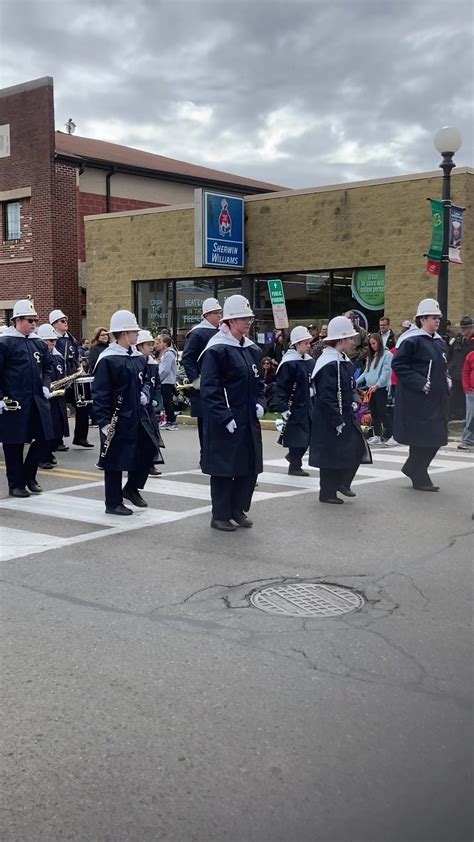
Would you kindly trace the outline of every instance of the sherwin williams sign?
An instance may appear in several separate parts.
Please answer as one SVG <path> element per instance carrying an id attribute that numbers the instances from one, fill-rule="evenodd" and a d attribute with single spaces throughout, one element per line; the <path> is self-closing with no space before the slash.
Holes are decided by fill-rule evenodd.
<path id="1" fill-rule="evenodd" d="M 215 193 L 202 190 L 195 190 L 195 260 L 196 266 L 209 267 L 218 267 L 226 269 L 244 269 L 244 202 L 243 197 Z"/>
<path id="2" fill-rule="evenodd" d="M 365 308 L 371 310 L 380 310 L 384 308 L 385 298 L 385 268 L 378 268 L 376 269 L 358 269 L 353 272 L 352 287 L 352 296 Z"/>

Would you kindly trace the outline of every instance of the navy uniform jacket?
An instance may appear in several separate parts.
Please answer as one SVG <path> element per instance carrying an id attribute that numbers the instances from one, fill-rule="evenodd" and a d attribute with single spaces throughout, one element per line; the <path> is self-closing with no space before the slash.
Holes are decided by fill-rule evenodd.
<path id="1" fill-rule="evenodd" d="M 295 349 L 291 349 L 285 355 L 277 370 L 276 377 L 277 411 L 282 412 L 288 410 L 291 401 L 291 413 L 286 425 L 283 435 L 283 443 L 285 447 L 294 448 L 307 448 L 310 442 L 311 424 L 310 391 L 310 377 L 314 367 L 314 361 L 308 354 L 303 358 Z"/>
<path id="2" fill-rule="evenodd" d="M 353 364 L 345 357 L 331 347 L 325 349 L 315 365 L 313 377 L 314 394 L 309 464 L 314 467 L 333 469 L 350 468 L 361 463 L 365 450 L 365 446 L 361 431 L 354 419 L 352 404 L 354 399 Z M 341 415 L 338 397 L 337 361 L 339 361 L 342 409 Z M 337 427 L 344 423 L 341 435 L 337 435 Z"/>
<path id="3" fill-rule="evenodd" d="M 107 471 L 134 471 L 140 463 L 140 449 L 139 433 L 145 431 L 156 450 L 159 443 L 147 407 L 141 405 L 140 396 L 143 387 L 147 385 L 148 372 L 147 359 L 136 351 L 132 355 L 113 342 L 100 356 L 96 364 L 92 386 L 93 407 L 96 420 L 100 430 L 110 424 L 119 394 L 124 397 L 119 414 L 114 437 L 108 451 L 104 466 Z"/>
<path id="4" fill-rule="evenodd" d="M 49 387 L 53 378 L 52 358 L 47 346 L 41 339 L 24 337 L 13 327 L 0 337 L 0 399 L 7 397 L 19 401 L 22 410 L 3 412 L 0 416 L 0 441 L 7 443 L 23 443 L 30 442 L 34 439 L 43 440 L 53 440 L 53 430 L 49 402 L 43 395 L 43 386 Z"/>
<path id="5" fill-rule="evenodd" d="M 211 338 L 218 333 L 218 328 L 214 328 L 205 318 L 201 323 L 192 329 L 187 335 L 182 357 L 182 363 L 185 369 L 188 380 L 191 382 L 197 379 L 200 375 L 200 364 L 199 359 L 201 355 Z M 191 402 L 191 417 L 202 417 L 203 413 L 200 392 L 199 390 L 190 390 L 188 394 Z"/>
<path id="6" fill-rule="evenodd" d="M 416 447 L 437 448 L 448 443 L 449 393 L 447 381 L 447 363 L 446 346 L 442 338 L 435 338 L 421 329 L 417 332 L 412 331 L 399 345 L 392 361 L 392 368 L 398 379 L 394 412 L 394 424 L 393 435 L 398 442 Z M 425 394 L 423 388 L 426 384 L 430 362 L 431 366 L 430 380 L 431 386 L 429 393 Z"/>
<path id="7" fill-rule="evenodd" d="M 249 339 L 242 345 L 233 337 L 218 331 L 205 348 L 201 358 L 201 394 L 203 413 L 203 446 L 201 464 L 203 473 L 224 477 L 255 475 L 263 470 L 261 426 L 256 416 L 256 404 L 265 407 L 264 386 L 259 369 L 262 351 Z M 234 418 L 238 428 L 231 435 L 226 428 L 226 424 Z"/>
<path id="8" fill-rule="evenodd" d="M 52 420 L 54 435 L 54 439 L 61 439 L 64 437 L 69 437 L 69 424 L 67 415 L 66 402 L 65 396 L 61 396 L 56 398 L 52 398 L 49 402 Z M 63 379 L 66 376 L 65 371 L 65 362 L 61 354 L 60 355 L 55 348 L 54 351 L 50 352 L 52 359 L 53 371 L 52 382 Z"/>
<path id="9" fill-rule="evenodd" d="M 61 354 L 65 362 L 65 367 L 66 375 L 70 375 L 78 370 L 80 364 L 79 353 L 79 345 L 76 339 L 71 334 L 67 333 L 64 336 L 58 335 L 56 346 L 57 351 Z"/>

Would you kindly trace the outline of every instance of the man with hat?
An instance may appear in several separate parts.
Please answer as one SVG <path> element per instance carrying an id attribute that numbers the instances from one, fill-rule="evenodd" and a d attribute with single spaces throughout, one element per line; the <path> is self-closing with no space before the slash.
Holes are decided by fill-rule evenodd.
<path id="1" fill-rule="evenodd" d="M 448 410 L 449 394 L 447 376 L 446 344 L 437 331 L 442 315 L 437 300 L 425 299 L 419 303 L 415 319 L 417 325 L 402 335 L 397 342 L 397 351 L 392 362 L 392 367 L 398 379 L 394 412 L 393 435 L 398 443 L 409 445 L 409 456 L 401 470 L 411 480 L 414 489 L 429 492 L 439 492 L 439 487 L 433 484 L 428 473 L 428 468 L 439 448 L 448 442 Z"/>
<path id="2" fill-rule="evenodd" d="M 474 331 L 473 320 L 471 316 L 467 315 L 460 320 L 460 330 L 457 336 L 449 341 L 448 352 L 448 358 L 449 372 L 452 379 L 452 387 L 450 395 L 450 416 L 452 420 L 461 420 L 465 418 L 465 398 L 462 383 L 462 372 L 465 360 L 470 351 L 474 350 Z"/>
<path id="3" fill-rule="evenodd" d="M 282 443 L 289 451 L 286 458 L 289 463 L 288 474 L 296 476 L 310 476 L 302 467 L 302 459 L 309 445 L 311 429 L 310 392 L 310 379 L 314 366 L 314 361 L 308 352 L 312 341 L 312 334 L 304 326 L 298 326 L 292 329 L 290 336 L 290 348 L 284 355 L 276 373 L 277 410 L 281 412 L 285 425 L 282 434 Z"/>
<path id="4" fill-rule="evenodd" d="M 202 451 L 203 425 L 203 414 L 200 393 L 200 368 L 199 359 L 208 342 L 217 332 L 222 315 L 222 308 L 217 299 L 213 298 L 206 298 L 202 306 L 202 320 L 192 328 L 186 337 L 182 358 L 182 362 L 188 379 L 194 387 L 189 394 L 191 405 L 191 416 L 197 418 L 198 433 L 201 453 Z"/>
<path id="5" fill-rule="evenodd" d="M 125 516 L 134 512 L 123 504 L 123 497 L 137 507 L 144 508 L 148 505 L 139 492 L 144 487 L 159 444 L 154 426 L 147 411 L 150 398 L 146 356 L 134 350 L 140 331 L 135 317 L 130 311 L 120 310 L 111 316 L 110 331 L 115 340 L 102 352 L 97 361 L 92 389 L 94 411 L 101 434 L 100 466 L 104 468 L 105 494 L 105 510 L 107 514 Z M 122 471 L 128 471 L 128 479 L 122 490 Z"/>
<path id="6" fill-rule="evenodd" d="M 58 308 L 49 313 L 49 321 L 56 333 L 57 337 L 56 349 L 62 355 L 65 363 L 66 376 L 73 374 L 79 369 L 80 365 L 79 343 L 68 330 L 68 317 Z M 75 406 L 75 424 L 73 444 L 85 448 L 90 448 L 95 446 L 87 441 L 89 427 L 89 406 Z M 76 404 L 73 387 L 71 386 L 66 397 L 68 403 Z M 69 449 L 62 442 L 57 449 L 61 451 Z"/>
<path id="7" fill-rule="evenodd" d="M 351 321 L 343 316 L 333 318 L 329 323 L 324 351 L 316 362 L 312 376 L 314 394 L 309 461 L 310 466 L 319 467 L 320 483 L 319 501 L 323 503 L 332 504 L 343 504 L 343 500 L 337 496 L 337 492 L 347 497 L 356 497 L 355 493 L 351 490 L 351 483 L 363 458 L 366 447 L 362 434 L 354 419 L 353 398 L 355 385 L 353 379 L 353 366 L 348 355 L 354 340 L 358 335 Z"/>
<path id="8" fill-rule="evenodd" d="M 254 315 L 246 298 L 236 293 L 225 300 L 221 328 L 208 342 L 201 355 L 201 381 L 200 386 L 203 415 L 203 444 L 201 466 L 203 473 L 210 474 L 212 509 L 211 527 L 225 532 L 236 531 L 236 525 L 249 528 L 254 524 L 246 515 L 250 507 L 258 473 L 263 470 L 262 439 L 259 420 L 264 414 L 264 384 L 260 372 L 261 350 L 248 337 Z"/>
<path id="9" fill-rule="evenodd" d="M 37 469 L 45 442 L 53 440 L 53 430 L 48 399 L 52 396 L 49 388 L 53 377 L 52 358 L 44 342 L 34 335 L 38 319 L 32 300 L 24 299 L 16 302 L 13 309 L 12 326 L 5 331 L 0 338 L 0 440 L 2 441 L 10 496 L 21 498 L 29 497 L 31 493 L 41 493 L 42 489 L 36 479 Z M 24 454 L 24 443 L 31 443 L 25 459 Z"/>

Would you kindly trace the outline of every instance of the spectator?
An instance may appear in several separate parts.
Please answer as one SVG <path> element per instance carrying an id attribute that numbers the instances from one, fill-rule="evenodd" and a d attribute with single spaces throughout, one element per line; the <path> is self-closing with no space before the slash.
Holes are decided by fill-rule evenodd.
<path id="1" fill-rule="evenodd" d="M 268 356 L 262 358 L 260 366 L 260 372 L 262 377 L 264 381 L 265 386 L 269 385 L 275 381 L 275 368 L 270 357 Z"/>
<path id="2" fill-rule="evenodd" d="M 353 341 L 353 343 L 346 353 L 354 366 L 354 373 L 357 374 L 357 370 L 361 370 L 364 368 L 368 352 L 368 342 L 366 330 L 358 325 L 354 312 L 351 310 L 343 314 L 346 318 L 350 319 L 353 327 L 357 335 Z"/>
<path id="3" fill-rule="evenodd" d="M 466 409 L 465 428 L 463 432 L 462 443 L 458 447 L 459 450 L 470 450 L 474 448 L 474 349 L 468 353 L 464 362 L 462 373 L 462 383 L 465 395 L 466 405 Z"/>
<path id="4" fill-rule="evenodd" d="M 309 353 L 312 358 L 316 360 L 320 357 L 324 349 L 325 345 L 324 341 L 327 336 L 328 327 L 327 323 L 322 323 L 319 334 L 319 338 L 316 342 L 312 343 Z"/>
<path id="5" fill-rule="evenodd" d="M 383 343 L 385 349 L 390 350 L 395 347 L 395 335 L 390 325 L 390 318 L 385 315 L 379 319 L 380 336 L 381 336 Z"/>
<path id="6" fill-rule="evenodd" d="M 264 346 L 263 352 L 263 356 L 269 356 L 272 360 L 272 361 L 278 365 L 281 361 L 284 354 L 288 349 L 288 344 L 283 330 L 277 328 L 273 333 L 273 337 L 271 341 Z"/>
<path id="7" fill-rule="evenodd" d="M 260 372 L 264 382 L 264 393 L 267 411 L 272 412 L 278 411 L 278 402 L 275 382 L 276 374 L 276 369 L 270 357 L 265 357 L 261 359 Z"/>
<path id="8" fill-rule="evenodd" d="M 173 397 L 176 391 L 177 367 L 177 354 L 175 350 L 172 346 L 172 337 L 167 333 L 161 333 L 159 338 L 160 342 L 160 351 L 159 372 L 163 402 L 167 420 L 166 429 L 172 431 L 177 430 L 176 417 L 174 407 Z"/>
<path id="9" fill-rule="evenodd" d="M 374 333 L 369 335 L 368 344 L 368 356 L 365 370 L 356 380 L 357 386 L 364 385 L 368 387 L 369 405 L 375 434 L 367 440 L 369 444 L 374 445 L 381 443 L 385 433 L 389 431 L 389 423 L 387 405 L 388 389 L 390 382 L 392 355 L 384 346 L 381 334 Z"/>
<path id="10" fill-rule="evenodd" d="M 99 327 L 95 333 L 91 343 L 91 345 L 88 357 L 88 370 L 91 375 L 93 374 L 95 366 L 100 355 L 109 345 L 109 333 L 105 327 Z"/>
<path id="11" fill-rule="evenodd" d="M 460 331 L 456 337 L 452 339 L 448 347 L 448 360 L 449 372 L 452 379 L 452 387 L 450 395 L 450 416 L 452 420 L 463 420 L 465 413 L 465 407 L 466 403 L 462 383 L 462 374 L 464 362 L 467 356 L 474 348 L 474 328 L 471 316 L 464 316 L 460 322 Z"/>

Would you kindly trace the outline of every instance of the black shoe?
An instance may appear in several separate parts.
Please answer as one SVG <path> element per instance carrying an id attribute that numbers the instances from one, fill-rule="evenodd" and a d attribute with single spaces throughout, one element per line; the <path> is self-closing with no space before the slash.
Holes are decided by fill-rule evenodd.
<path id="1" fill-rule="evenodd" d="M 125 487 L 122 492 L 123 497 L 130 501 L 134 505 L 138 507 L 143 508 L 148 507 L 148 504 L 140 494 L 138 490 L 134 489 L 129 489 Z"/>
<path id="2" fill-rule="evenodd" d="M 356 497 L 356 494 L 349 488 L 344 486 L 338 488 L 337 491 L 347 497 L 352 498 Z"/>
<path id="3" fill-rule="evenodd" d="M 86 448 L 92 448 L 95 446 L 86 440 L 73 440 L 73 445 L 80 446 Z"/>
<path id="4" fill-rule="evenodd" d="M 286 459 L 286 461 L 290 462 L 290 458 L 289 454 L 286 454 L 284 458 Z"/>
<path id="5" fill-rule="evenodd" d="M 249 518 L 243 513 L 239 513 L 232 515 L 232 519 L 238 526 L 242 527 L 249 528 L 253 527 L 253 521 Z"/>
<path id="6" fill-rule="evenodd" d="M 309 472 L 308 472 L 301 468 L 297 469 L 291 469 L 291 466 L 288 470 L 288 475 L 295 476 L 305 477 L 309 477 L 310 476 Z"/>
<path id="7" fill-rule="evenodd" d="M 319 497 L 319 501 L 323 503 L 334 504 L 343 504 L 344 501 L 338 498 L 339 497 L 329 498 L 325 498 Z"/>
<path id="8" fill-rule="evenodd" d="M 56 449 L 56 452 L 67 452 L 69 449 L 70 448 L 63 443 L 62 443 L 58 445 Z"/>
<path id="9" fill-rule="evenodd" d="M 153 477 L 157 477 L 162 475 L 161 471 L 157 470 L 157 468 L 153 466 L 149 472 L 149 476 Z"/>
<path id="10" fill-rule="evenodd" d="M 440 489 L 440 487 L 432 484 L 428 485 L 420 485 L 413 483 L 413 489 L 416 490 L 431 492 L 438 492 Z"/>
<path id="11" fill-rule="evenodd" d="M 112 507 L 106 507 L 105 512 L 109 514 L 118 515 L 132 515 L 133 511 L 124 505 L 120 503 L 118 506 Z"/>
<path id="12" fill-rule="evenodd" d="M 38 483 L 36 480 L 31 480 L 27 482 L 27 486 L 30 492 L 33 493 L 37 494 L 42 493 L 42 488 Z"/>
<path id="13" fill-rule="evenodd" d="M 13 497 L 21 498 L 25 498 L 30 496 L 30 495 L 29 491 L 25 488 L 11 488 L 9 491 L 9 495 Z"/>
<path id="14" fill-rule="evenodd" d="M 232 531 L 236 531 L 237 527 L 229 521 L 225 520 L 217 520 L 213 518 L 210 525 L 212 529 L 213 528 L 222 531 L 228 532 Z"/>
<path id="15" fill-rule="evenodd" d="M 38 468 L 49 470 L 54 468 L 54 464 L 51 462 L 39 462 Z"/>

